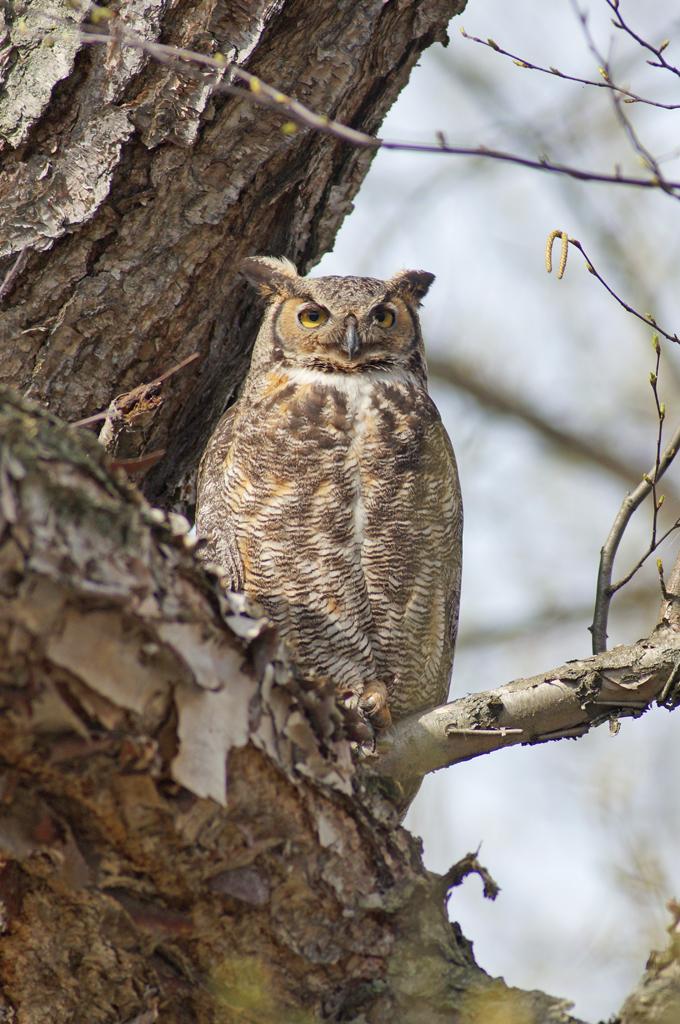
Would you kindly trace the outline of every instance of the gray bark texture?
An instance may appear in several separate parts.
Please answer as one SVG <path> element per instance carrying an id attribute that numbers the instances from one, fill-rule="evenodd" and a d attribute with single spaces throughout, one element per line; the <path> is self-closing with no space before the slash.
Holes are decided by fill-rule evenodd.
<path id="1" fill-rule="evenodd" d="M 63 1 L 0 3 L 0 667 L 0 1021 L 10 1024 L 262 1024 L 328 1021 L 362 1024 L 575 1024 L 566 1004 L 541 993 L 511 989 L 476 966 L 470 945 L 446 916 L 447 895 L 474 861 L 439 877 L 425 871 L 416 841 L 398 825 L 399 790 L 413 782 L 391 752 L 391 778 L 352 763 L 349 720 L 336 704 L 333 690 L 306 685 L 258 611 L 199 566 L 181 520 L 150 505 L 118 466 L 132 460 L 154 505 L 191 507 L 191 478 L 204 440 L 243 377 L 259 313 L 235 271 L 241 258 L 258 252 L 286 254 L 306 270 L 329 246 L 370 163 L 370 154 L 304 131 L 284 135 L 278 117 L 235 96 L 213 93 L 214 78 L 160 65 L 139 49 L 87 46 L 72 30 L 86 15 Z M 219 51 L 315 109 L 368 132 L 375 131 L 424 47 L 445 36 L 447 20 L 463 6 L 455 0 L 332 3 L 295 0 L 131 0 L 118 16 L 143 37 L 212 54 Z M 669 1024 L 680 1019 L 678 937 L 672 937 L 622 1011 L 621 1024 Z M 635 692 L 674 703 L 675 689 L 660 683 L 672 670 L 678 626 L 670 604 L 661 634 L 630 660 L 642 678 L 654 660 L 654 684 Z M 578 718 L 597 698 L 596 670 L 583 663 L 583 700 L 576 668 L 561 688 L 565 715 Z M 466 707 L 443 723 L 499 724 L 497 692 L 485 717 Z M 88 430 L 65 425 L 109 408 L 99 442 Z M 446 726 L 433 759 L 452 759 Z"/>

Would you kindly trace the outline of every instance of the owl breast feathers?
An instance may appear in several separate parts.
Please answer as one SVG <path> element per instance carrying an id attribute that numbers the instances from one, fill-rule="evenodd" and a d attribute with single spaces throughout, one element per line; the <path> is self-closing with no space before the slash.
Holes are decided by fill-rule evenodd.
<path id="1" fill-rule="evenodd" d="M 227 571 L 233 589 L 243 590 L 262 604 L 278 628 L 301 672 L 313 678 L 331 678 L 345 698 L 355 698 L 383 727 L 389 720 L 384 697 L 394 718 L 441 703 L 447 696 L 458 617 L 462 545 L 462 504 L 454 454 L 436 408 L 428 394 L 423 347 L 417 308 L 434 277 L 422 271 L 405 271 L 386 281 L 355 277 L 302 278 L 287 260 L 256 258 L 246 260 L 242 269 L 268 302 L 241 397 L 224 415 L 207 447 L 199 470 L 197 532 L 206 541 L 205 556 Z"/>

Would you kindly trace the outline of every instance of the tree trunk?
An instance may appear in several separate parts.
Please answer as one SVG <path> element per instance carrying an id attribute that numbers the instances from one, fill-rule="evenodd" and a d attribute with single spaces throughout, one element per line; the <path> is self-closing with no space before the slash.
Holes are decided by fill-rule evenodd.
<path id="1" fill-rule="evenodd" d="M 565 1005 L 542 994 L 511 990 L 476 967 L 469 944 L 446 918 L 446 894 L 466 866 L 442 878 L 424 871 L 416 842 L 398 824 L 390 782 L 352 764 L 346 723 L 330 688 L 311 690 L 288 663 L 267 621 L 198 566 L 181 522 L 150 507 L 88 432 L 63 426 L 107 407 L 113 398 L 199 355 L 121 414 L 129 431 L 126 459 L 166 449 L 144 484 L 154 502 L 192 504 L 189 482 L 201 445 L 242 376 L 258 315 L 235 272 L 241 257 L 257 252 L 286 254 L 305 269 L 329 247 L 368 166 L 371 154 L 310 133 L 283 134 L 278 117 L 236 97 L 212 94 L 212 77 L 161 66 L 135 48 L 85 46 L 63 23 L 83 20 L 68 4 L 55 0 L 40 7 L 60 20 L 47 23 L 32 3 L 0 6 L 0 328 L 1 378 L 52 411 L 0 391 L 0 1020 L 20 1024 L 190 1022 L 493 1022 L 570 1022 Z M 122 16 L 140 35 L 208 53 L 221 51 L 312 108 L 374 132 L 425 45 L 443 37 L 459 2 L 325 2 L 170 3 L 148 0 L 124 6 Z M 624 1012 L 625 1024 L 665 1019 L 649 1010 L 677 1002 L 678 953 L 671 945 Z"/>
<path id="2" fill-rule="evenodd" d="M 183 1021 L 450 1021 L 457 1006 L 463 1020 L 482 1020 L 485 1007 L 506 1005 L 532 1012 L 527 1020 L 568 1021 L 555 1000 L 507 989 L 476 968 L 468 944 L 445 918 L 446 881 L 423 870 L 416 841 L 400 827 L 385 782 L 355 774 L 333 688 L 311 690 L 295 677 L 269 626 L 240 597 L 227 594 L 196 565 L 191 549 L 119 474 L 109 472 L 104 452 L 96 441 L 4 392 L 0 408 L 2 540 L 0 562 L 2 656 L 0 738 L 3 762 L 0 842 L 6 865 L 0 879 L 4 913 L 0 964 L 6 1019 L 27 1024 L 142 1020 Z"/>

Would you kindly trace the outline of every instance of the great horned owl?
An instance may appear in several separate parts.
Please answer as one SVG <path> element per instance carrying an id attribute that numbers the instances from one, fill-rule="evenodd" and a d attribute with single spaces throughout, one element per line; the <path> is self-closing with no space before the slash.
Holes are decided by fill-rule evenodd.
<path id="1" fill-rule="evenodd" d="M 379 728 L 411 712 L 446 700 L 458 619 L 462 544 L 462 504 L 454 454 L 436 408 L 428 394 L 423 345 L 417 309 L 434 278 L 424 271 L 402 271 L 387 281 L 358 277 L 301 278 L 289 260 L 260 257 L 244 260 L 241 270 L 267 300 L 267 309 L 255 343 L 251 366 L 240 399 L 226 412 L 211 438 L 199 467 L 197 533 L 206 543 L 206 556 L 227 571 L 233 589 L 242 590 L 265 606 L 303 674 L 332 679 L 346 699 L 358 702 Z"/>

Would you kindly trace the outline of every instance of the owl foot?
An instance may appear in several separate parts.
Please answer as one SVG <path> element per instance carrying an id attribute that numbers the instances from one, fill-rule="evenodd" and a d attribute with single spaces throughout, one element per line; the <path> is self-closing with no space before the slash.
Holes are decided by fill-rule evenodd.
<path id="1" fill-rule="evenodd" d="M 374 682 L 368 684 L 364 689 L 359 702 L 359 707 L 377 731 L 382 731 L 390 727 L 392 723 L 392 719 L 388 704 L 388 695 L 386 685 L 381 682 Z"/>
<path id="2" fill-rule="evenodd" d="M 351 690 L 341 693 L 342 702 L 345 708 L 346 724 L 355 755 L 361 760 L 375 755 L 377 734 L 390 727 L 392 721 L 388 706 L 387 690 L 383 682 L 368 683 L 361 695 Z"/>

